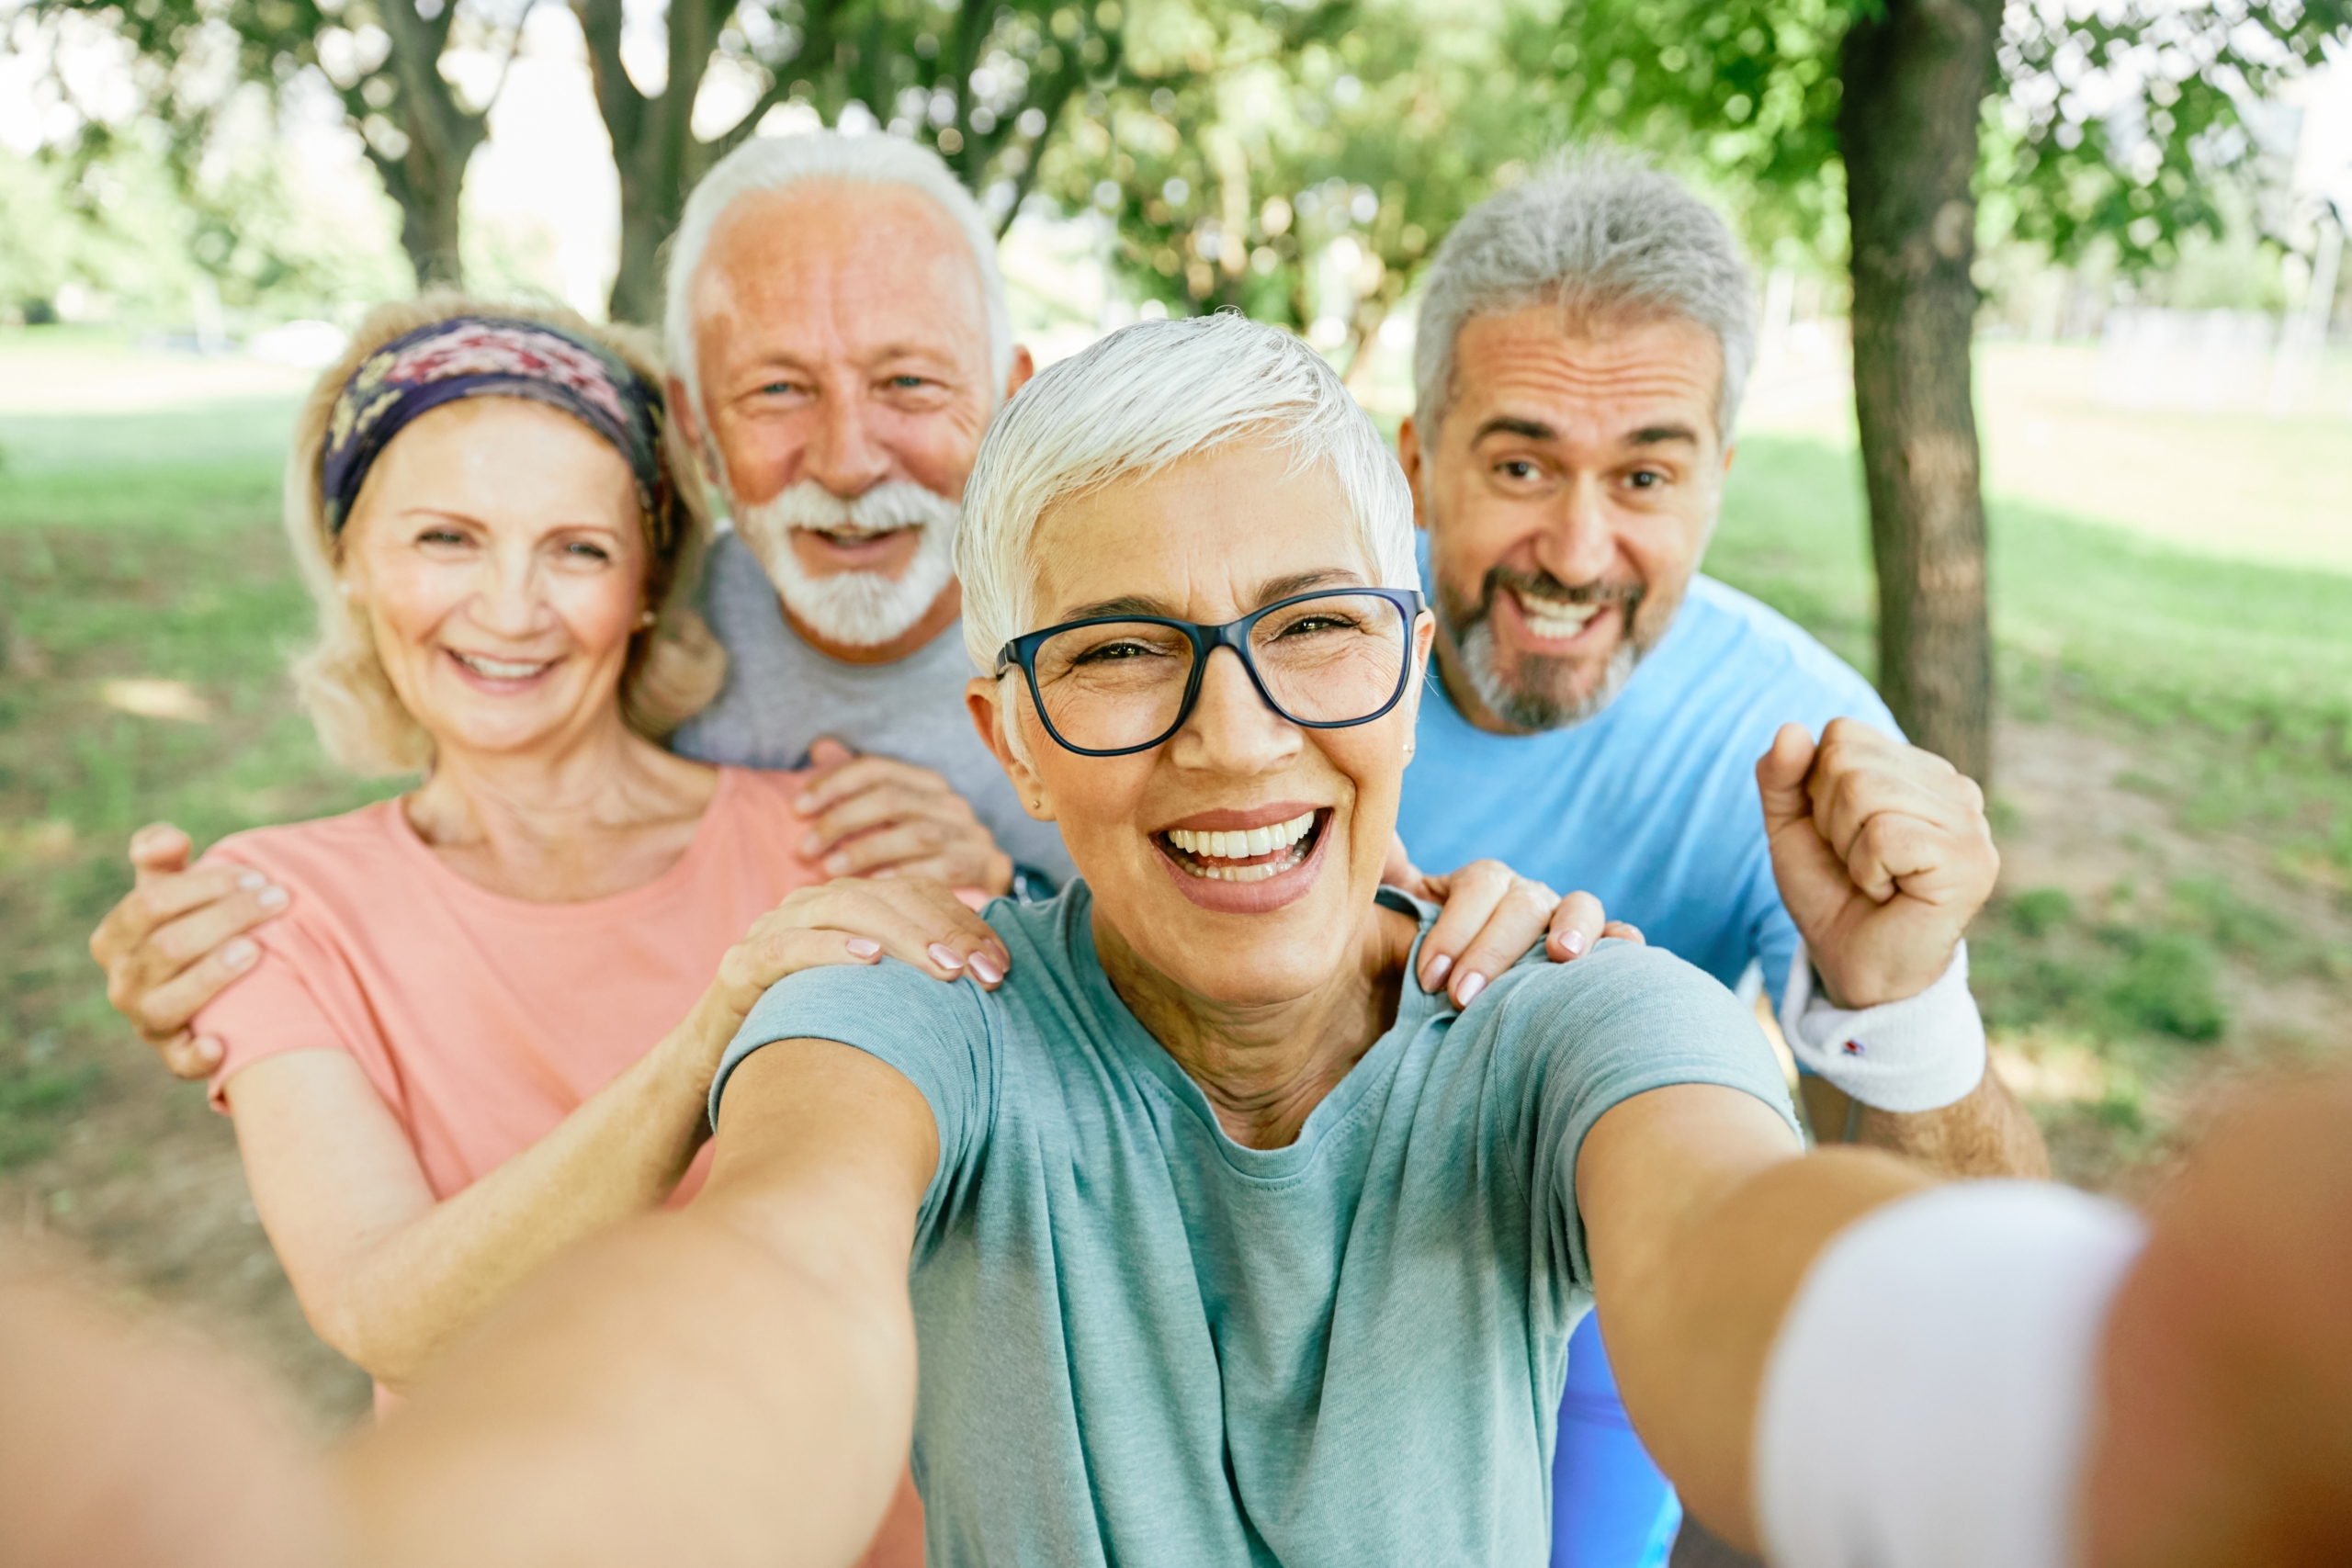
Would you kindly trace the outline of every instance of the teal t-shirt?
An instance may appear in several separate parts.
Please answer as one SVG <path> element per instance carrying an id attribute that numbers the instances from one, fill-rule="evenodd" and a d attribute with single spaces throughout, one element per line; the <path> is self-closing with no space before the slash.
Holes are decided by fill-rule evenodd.
<path id="1" fill-rule="evenodd" d="M 714 1117 L 732 1067 L 775 1040 L 823 1037 L 866 1051 L 905 1074 L 935 1114 L 941 1159 L 922 1204 L 910 1278 L 921 1357 L 913 1470 L 925 1504 L 931 1568 L 979 1564 L 1117 1565 L 1542 1563 L 1549 1535 L 1549 1478 L 1569 1332 L 1589 1301 L 1589 1276 L 1574 1194 L 1574 1162 L 1584 1134 L 1613 1104 L 1654 1088 L 1697 1081 L 1741 1089 L 1791 1115 L 1781 1071 L 1750 1017 L 1720 984 L 1666 952 L 1611 942 L 1571 965 L 1522 962 L 1463 1011 L 1406 982 L 1395 1021 L 1282 1149 L 1251 1150 L 1227 1137 L 1200 1090 L 1120 1001 L 1097 961 L 1084 883 L 1041 905 L 992 904 L 985 914 L 1012 954 L 1009 978 L 994 995 L 897 964 L 811 969 L 778 983 L 751 1012 L 711 1091 Z"/>

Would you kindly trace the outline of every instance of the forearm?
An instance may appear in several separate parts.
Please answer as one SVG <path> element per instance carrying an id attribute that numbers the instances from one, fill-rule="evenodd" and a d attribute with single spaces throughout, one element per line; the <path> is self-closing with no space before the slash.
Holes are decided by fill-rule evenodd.
<path id="1" fill-rule="evenodd" d="M 419 1370 L 562 1249 L 588 1235 L 660 1204 L 674 1188 L 707 1134 L 705 1052 L 688 1024 L 682 1027 L 578 1108 L 550 1133 L 477 1181 L 366 1247 L 326 1285 L 311 1281 L 305 1297 L 324 1296 L 311 1310 L 323 1336 L 388 1388 L 403 1392 Z"/>
<path id="2" fill-rule="evenodd" d="M 422 1385 L 401 1418 L 351 1450 L 343 1474 L 367 1568 L 439 1564 L 693 1562 L 709 1568 L 852 1563 L 867 1546 L 891 1498 L 911 1438 L 914 1340 L 903 1275 L 805 1267 L 771 1241 L 699 1210 L 648 1216 L 575 1250 L 526 1286 Z"/>
<path id="3" fill-rule="evenodd" d="M 1917 1169 L 1875 1152 L 1824 1150 L 1772 1164 L 1740 1182 L 1702 1213 L 1657 1217 L 1674 1230 L 1671 1245 L 1648 1249 L 1636 1266 L 1612 1269 L 1604 1238 L 1595 1238 L 1600 1307 L 1623 1400 L 1645 1445 L 1699 1517 L 1729 1542 L 1752 1551 L 1751 1453 L 1758 1396 L 1776 1332 L 1808 1269 L 1833 1236 L 1865 1213 L 1931 1184 Z"/>
<path id="4" fill-rule="evenodd" d="M 1959 1179 L 1992 1177 L 2046 1178 L 2051 1173 L 2047 1151 L 2037 1123 L 1988 1063 L 1975 1090 L 1951 1105 L 1921 1112 L 1885 1111 L 1856 1101 L 1825 1079 L 1809 1077 L 1803 1081 L 1804 1100 L 1817 1140 L 1824 1145 L 1845 1143 L 1884 1150 L 1916 1161 L 1945 1176 Z"/>

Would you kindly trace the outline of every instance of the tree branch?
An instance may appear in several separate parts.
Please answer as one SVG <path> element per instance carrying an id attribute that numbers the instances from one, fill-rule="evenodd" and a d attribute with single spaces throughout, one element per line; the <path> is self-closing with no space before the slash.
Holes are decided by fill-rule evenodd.
<path id="1" fill-rule="evenodd" d="M 497 76 L 492 90 L 480 110 L 485 120 L 502 95 L 523 41 L 525 28 L 538 0 L 524 0 L 522 10 L 514 26 L 513 35 L 500 65 Z"/>
<path id="2" fill-rule="evenodd" d="M 638 140 L 647 100 L 628 77 L 620 51 L 624 18 L 621 0 L 571 0 L 588 51 L 593 85 L 600 114 L 606 126 L 616 163 L 627 157 Z"/>

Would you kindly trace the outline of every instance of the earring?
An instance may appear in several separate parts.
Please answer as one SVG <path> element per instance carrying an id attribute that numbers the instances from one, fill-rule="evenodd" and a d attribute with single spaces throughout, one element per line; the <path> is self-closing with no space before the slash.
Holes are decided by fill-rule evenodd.
<path id="1" fill-rule="evenodd" d="M 641 628 L 650 628 L 656 625 L 658 618 L 657 613 L 650 608 L 640 613 L 637 624 Z"/>

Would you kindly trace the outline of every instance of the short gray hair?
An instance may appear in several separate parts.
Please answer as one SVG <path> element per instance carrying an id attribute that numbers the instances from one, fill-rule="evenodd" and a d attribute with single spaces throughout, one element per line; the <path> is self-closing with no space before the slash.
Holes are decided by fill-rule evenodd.
<path id="1" fill-rule="evenodd" d="M 1295 473 L 1320 465 L 1335 475 L 1345 495 L 1375 585 L 1418 589 L 1411 500 L 1401 471 L 1373 423 L 1321 355 L 1295 337 L 1232 312 L 1140 323 L 1113 333 L 1083 353 L 1038 373 L 997 418 L 981 444 L 966 491 L 956 549 L 967 649 L 981 673 L 990 673 L 1002 645 L 1033 626 L 1032 538 L 1039 517 L 1051 507 L 1123 478 L 1147 476 L 1211 448 L 1256 436 L 1290 451 Z"/>
<path id="2" fill-rule="evenodd" d="M 1455 395 L 1455 353 L 1460 332 L 1474 316 L 1509 313 L 1536 304 L 1556 304 L 1573 320 L 1682 318 L 1712 332 L 1720 345 L 1724 366 L 1716 414 L 1717 435 L 1729 440 L 1757 349 L 1753 276 L 1724 220 L 1675 179 L 1620 152 L 1588 151 L 1564 156 L 1532 178 L 1490 197 L 1465 215 L 1446 238 L 1431 265 L 1419 310 L 1415 344 L 1416 418 L 1424 446 L 1430 444 Z"/>
<path id="3" fill-rule="evenodd" d="M 711 168 L 692 190 L 673 239 L 666 270 L 665 337 L 669 367 L 681 380 L 697 415 L 702 410 L 691 303 L 694 279 L 710 238 L 724 215 L 746 196 L 780 191 L 808 179 L 909 187 L 933 199 L 959 228 L 970 246 L 981 279 L 992 378 L 990 402 L 1001 397 L 1010 375 L 1015 346 L 993 229 L 973 197 L 935 152 L 901 137 L 880 133 L 849 137 L 832 130 L 750 139 Z"/>

